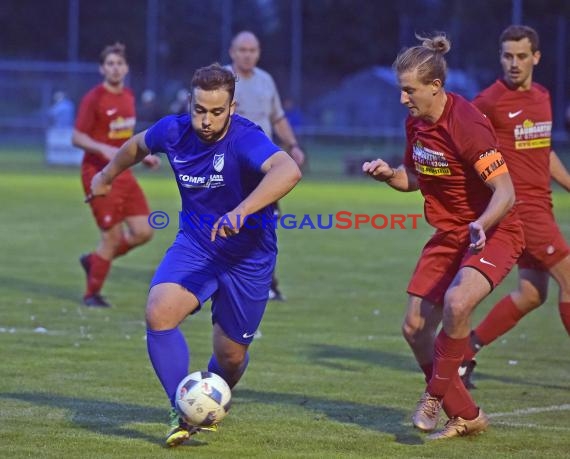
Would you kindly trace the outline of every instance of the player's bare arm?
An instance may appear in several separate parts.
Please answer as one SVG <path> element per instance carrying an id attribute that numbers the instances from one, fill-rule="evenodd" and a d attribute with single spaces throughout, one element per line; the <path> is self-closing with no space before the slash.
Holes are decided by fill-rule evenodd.
<path id="1" fill-rule="evenodd" d="M 553 180 L 555 181 L 567 191 L 570 192 L 570 173 L 555 152 L 556 151 L 551 150 L 550 155 L 550 173 Z"/>
<path id="2" fill-rule="evenodd" d="M 92 197 L 107 194 L 111 188 L 111 184 L 115 177 L 125 170 L 142 161 L 150 152 L 146 144 L 144 139 L 146 131 L 137 134 L 125 142 L 118 150 L 116 154 L 111 161 L 98 173 L 94 176 L 91 185 L 91 193 Z"/>
<path id="3" fill-rule="evenodd" d="M 246 217 L 279 200 L 292 190 L 302 177 L 302 173 L 293 159 L 285 152 L 279 151 L 266 160 L 262 165 L 261 170 L 265 175 L 258 185 L 236 208 L 222 216 L 213 226 L 211 234 L 211 240 L 214 241 L 217 235 L 221 237 L 227 237 L 239 233 L 239 229 L 243 226 Z"/>
<path id="4" fill-rule="evenodd" d="M 404 192 L 415 191 L 418 189 L 417 178 L 415 174 L 407 169 L 404 165 L 394 168 L 392 167 L 382 159 L 377 159 L 372 161 L 363 163 L 362 167 L 362 171 L 370 176 L 377 181 L 384 182 L 396 190 Z"/>
<path id="5" fill-rule="evenodd" d="M 273 125 L 275 132 L 279 138 L 286 146 L 287 151 L 297 164 L 297 165 L 302 166 L 305 161 L 305 154 L 298 144 L 294 133 L 286 117 L 284 116 L 277 120 Z"/>
<path id="6" fill-rule="evenodd" d="M 95 140 L 87 134 L 74 128 L 72 138 L 72 144 L 76 147 L 84 150 L 89 152 L 100 153 L 110 160 L 112 159 L 118 150 L 117 148 L 107 144 L 99 142 Z"/>
<path id="7" fill-rule="evenodd" d="M 150 154 L 143 158 L 142 163 L 143 165 L 152 170 L 156 170 L 160 168 L 161 164 L 161 160 L 158 156 Z"/>
<path id="8" fill-rule="evenodd" d="M 484 248 L 486 240 L 486 231 L 498 224 L 503 217 L 510 211 L 515 202 L 515 193 L 510 174 L 506 173 L 502 173 L 491 178 L 486 181 L 487 186 L 493 190 L 493 194 L 487 207 L 481 216 L 475 221 L 469 224 L 469 229 L 471 237 L 470 249 L 477 252 Z"/>

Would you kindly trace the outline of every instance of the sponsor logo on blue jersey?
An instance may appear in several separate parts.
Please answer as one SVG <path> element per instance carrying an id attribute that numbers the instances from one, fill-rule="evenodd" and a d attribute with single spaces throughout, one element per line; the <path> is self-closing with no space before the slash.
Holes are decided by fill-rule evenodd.
<path id="1" fill-rule="evenodd" d="M 178 174 L 178 179 L 182 187 L 189 188 L 217 188 L 225 185 L 223 175 L 219 174 L 210 174 L 208 177 L 204 176 L 194 176 L 186 174 Z"/>

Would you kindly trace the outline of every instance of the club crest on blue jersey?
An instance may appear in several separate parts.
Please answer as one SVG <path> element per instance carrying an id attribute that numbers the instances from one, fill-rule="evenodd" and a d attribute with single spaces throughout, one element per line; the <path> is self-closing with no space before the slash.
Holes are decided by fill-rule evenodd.
<path id="1" fill-rule="evenodd" d="M 215 154 L 213 160 L 213 166 L 216 172 L 221 172 L 224 166 L 224 153 L 220 153 L 222 154 Z"/>

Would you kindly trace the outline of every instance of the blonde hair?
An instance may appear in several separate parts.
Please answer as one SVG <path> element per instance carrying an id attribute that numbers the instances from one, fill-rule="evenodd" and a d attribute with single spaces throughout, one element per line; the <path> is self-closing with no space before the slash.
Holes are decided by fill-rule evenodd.
<path id="1" fill-rule="evenodd" d="M 400 74 L 413 71 L 417 69 L 418 75 L 418 79 L 424 84 L 428 84 L 437 79 L 441 80 L 443 86 L 445 83 L 447 72 L 447 64 L 443 55 L 449 51 L 451 47 L 451 43 L 444 33 L 437 33 L 432 37 L 423 37 L 416 34 L 416 38 L 423 44 L 402 50 L 398 55 L 392 66 L 396 73 Z"/>

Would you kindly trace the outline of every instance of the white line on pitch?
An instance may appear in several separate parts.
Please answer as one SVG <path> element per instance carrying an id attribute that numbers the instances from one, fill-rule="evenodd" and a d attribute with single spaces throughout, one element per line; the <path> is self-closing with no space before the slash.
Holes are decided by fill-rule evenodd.
<path id="1" fill-rule="evenodd" d="M 523 415 L 541 413 L 555 411 L 566 411 L 570 410 L 570 404 L 564 404 L 560 405 L 555 405 L 547 407 L 535 407 L 520 409 L 509 412 L 492 413 L 487 416 L 494 418 L 511 416 L 518 415 Z"/>
<path id="2" fill-rule="evenodd" d="M 498 421 L 492 425 L 498 426 L 515 427 L 533 429 L 547 430 L 556 431 L 563 431 L 567 432 L 570 431 L 570 428 L 566 427 L 546 426 L 538 424 L 528 423 L 514 423 L 510 422 Z"/>

